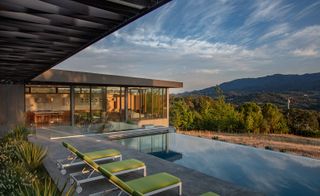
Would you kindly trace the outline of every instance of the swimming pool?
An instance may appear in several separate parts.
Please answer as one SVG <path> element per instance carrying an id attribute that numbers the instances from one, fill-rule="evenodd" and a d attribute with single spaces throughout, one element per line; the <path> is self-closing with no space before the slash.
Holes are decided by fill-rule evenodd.
<path id="1" fill-rule="evenodd" d="M 183 135 L 174 133 L 146 136 L 117 140 L 117 142 L 130 148 L 159 157 L 218 178 L 270 195 L 320 195 L 320 160 L 318 160 L 255 148 L 212 140 Z"/>

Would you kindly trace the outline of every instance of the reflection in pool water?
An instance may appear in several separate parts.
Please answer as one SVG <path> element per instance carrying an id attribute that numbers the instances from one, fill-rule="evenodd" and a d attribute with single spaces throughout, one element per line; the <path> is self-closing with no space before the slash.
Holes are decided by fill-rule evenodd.
<path id="1" fill-rule="evenodd" d="M 128 147 L 171 161 L 184 166 L 224 180 L 262 192 L 268 195 L 320 195 L 320 160 L 311 159 L 297 156 L 244 146 L 206 139 L 183 135 L 174 133 L 166 134 L 123 139 L 118 140 L 119 143 Z"/>

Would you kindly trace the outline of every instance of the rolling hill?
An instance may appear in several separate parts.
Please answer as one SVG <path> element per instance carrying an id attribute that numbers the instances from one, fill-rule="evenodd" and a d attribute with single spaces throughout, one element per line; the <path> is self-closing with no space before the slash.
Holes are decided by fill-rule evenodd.
<path id="1" fill-rule="evenodd" d="M 223 83 L 219 85 L 223 91 L 227 101 L 231 102 L 235 104 L 239 104 L 250 101 L 254 101 L 261 104 L 268 102 L 274 103 L 281 107 L 286 107 L 288 97 L 292 100 L 292 107 L 320 110 L 320 73 L 310 73 L 312 74 L 294 75 L 288 75 L 278 74 L 255 78 L 248 78 L 238 79 L 228 82 Z M 179 94 L 178 96 L 201 95 L 215 97 L 214 86 L 203 89 Z"/>

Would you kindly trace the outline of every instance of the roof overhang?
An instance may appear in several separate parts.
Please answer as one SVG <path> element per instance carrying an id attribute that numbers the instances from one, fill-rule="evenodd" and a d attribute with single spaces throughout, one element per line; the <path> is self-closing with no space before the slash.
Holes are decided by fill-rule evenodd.
<path id="1" fill-rule="evenodd" d="M 28 81 L 78 52 L 97 41 L 147 13 L 170 1 L 171 0 L 0 0 L 0 83 L 23 83 Z"/>
<path id="2" fill-rule="evenodd" d="M 30 81 L 29 84 L 39 84 L 58 85 L 56 84 L 65 85 L 85 85 L 108 86 L 120 86 L 143 87 L 154 87 L 175 88 L 179 88 L 183 87 L 183 83 L 181 82 L 170 81 L 160 80 L 141 78 L 121 76 L 109 75 L 92 73 L 84 72 L 68 71 L 64 70 L 50 69 Z"/>

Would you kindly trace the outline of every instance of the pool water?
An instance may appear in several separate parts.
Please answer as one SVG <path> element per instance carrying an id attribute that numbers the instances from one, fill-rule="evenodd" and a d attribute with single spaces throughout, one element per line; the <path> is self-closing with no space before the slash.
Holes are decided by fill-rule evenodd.
<path id="1" fill-rule="evenodd" d="M 318 160 L 261 149 L 212 140 L 172 133 L 123 139 L 116 141 L 119 143 L 133 149 L 159 157 L 198 171 L 253 190 L 259 191 L 267 195 L 320 195 L 320 160 Z"/>

